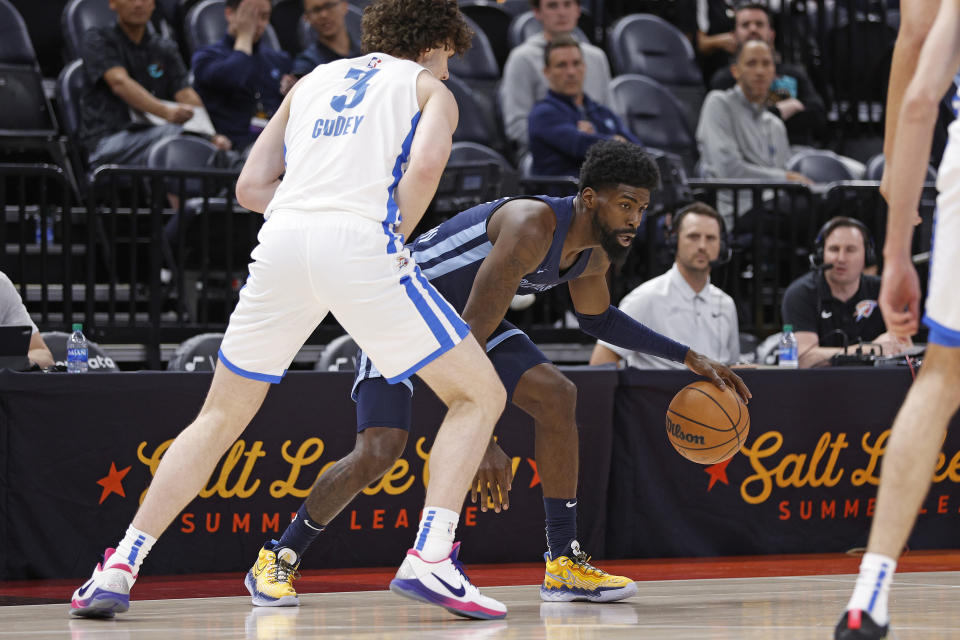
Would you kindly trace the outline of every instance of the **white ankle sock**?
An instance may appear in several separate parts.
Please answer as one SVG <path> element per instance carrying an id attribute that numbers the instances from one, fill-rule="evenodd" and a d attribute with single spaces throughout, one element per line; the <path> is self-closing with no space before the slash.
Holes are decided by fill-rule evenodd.
<path id="1" fill-rule="evenodd" d="M 121 561 L 131 566 L 133 575 L 136 576 L 143 561 L 157 540 L 148 534 L 137 529 L 131 524 L 128 528 L 124 537 L 117 546 L 115 554 L 111 557 Z"/>
<path id="2" fill-rule="evenodd" d="M 863 556 L 860 566 L 860 571 L 853 594 L 846 609 L 859 609 L 868 613 L 878 625 L 882 626 L 888 623 L 889 617 L 887 607 L 890 587 L 897 562 L 893 559 L 883 555 L 874 553 L 867 553 Z"/>
<path id="3" fill-rule="evenodd" d="M 459 513 L 444 508 L 436 507 L 425 507 L 423 513 L 414 547 L 423 559 L 433 562 L 441 560 L 450 555 L 459 518 Z"/>

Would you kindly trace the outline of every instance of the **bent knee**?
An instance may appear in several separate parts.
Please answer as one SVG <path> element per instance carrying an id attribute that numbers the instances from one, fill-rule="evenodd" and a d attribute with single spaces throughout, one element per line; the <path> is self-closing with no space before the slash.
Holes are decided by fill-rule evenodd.
<path id="1" fill-rule="evenodd" d="M 390 469 L 403 452 L 407 438 L 407 432 L 399 428 L 376 427 L 369 427 L 359 434 L 353 454 L 357 465 L 367 472 L 372 474 L 381 475 Z"/>

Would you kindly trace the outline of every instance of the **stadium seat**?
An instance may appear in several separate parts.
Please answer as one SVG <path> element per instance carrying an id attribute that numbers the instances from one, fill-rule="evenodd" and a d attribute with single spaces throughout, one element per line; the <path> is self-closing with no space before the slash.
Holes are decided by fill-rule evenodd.
<path id="1" fill-rule="evenodd" d="M 459 106 L 460 115 L 457 128 L 453 136 L 454 142 L 463 141 L 471 141 L 498 148 L 498 137 L 496 128 L 494 108 L 485 97 L 476 93 L 462 80 L 452 73 L 445 84 L 452 92 Z"/>
<path id="2" fill-rule="evenodd" d="M 318 371 L 354 371 L 356 367 L 356 358 L 359 347 L 347 333 L 330 342 L 321 353 L 314 367 Z"/>
<path id="3" fill-rule="evenodd" d="M 670 152 L 681 157 L 687 173 L 692 175 L 697 159 L 697 147 L 693 129 L 690 125 L 677 98 L 657 81 L 644 76 L 629 74 L 616 77 L 610 83 L 613 110 L 624 119 L 625 123 L 644 145 Z"/>
<path id="4" fill-rule="evenodd" d="M 167 371 L 200 372 L 211 372 L 215 370 L 220 346 L 224 337 L 224 333 L 204 333 L 192 337 L 181 343 L 177 348 L 167 365 Z"/>
<path id="5" fill-rule="evenodd" d="M 509 27 L 508 34 L 508 44 L 511 49 L 522 43 L 531 36 L 543 31 L 542 25 L 535 17 L 532 11 L 526 11 L 515 16 Z M 580 42 L 589 42 L 589 39 L 582 29 L 578 26 L 574 30 L 572 35 Z M 585 20 L 584 19 L 582 14 L 581 21 Z"/>
<path id="6" fill-rule="evenodd" d="M 868 161 L 865 179 L 873 181 L 880 181 L 882 177 L 885 165 L 885 155 L 881 153 L 874 156 Z M 927 182 L 936 182 L 937 178 L 937 170 L 932 166 L 928 164 L 927 174 L 925 180 Z"/>
<path id="7" fill-rule="evenodd" d="M 55 94 L 60 131 L 65 135 L 69 143 L 70 157 L 76 175 L 85 175 L 88 166 L 86 153 L 80 142 L 81 115 L 80 110 L 80 98 L 86 86 L 86 78 L 84 72 L 82 59 L 75 59 L 62 69 L 56 81 Z"/>
<path id="8" fill-rule="evenodd" d="M 0 63 L 15 65 L 37 66 L 36 54 L 27 29 L 27 25 L 18 11 L 8 0 L 0 0 Z"/>
<path id="9" fill-rule="evenodd" d="M 88 372 L 118 372 L 119 368 L 114 360 L 108 356 L 99 345 L 88 338 Z M 67 354 L 66 344 L 70 334 L 65 332 L 49 331 L 40 334 L 50 350 L 57 365 L 66 366 Z"/>
<path id="10" fill-rule="evenodd" d="M 801 173 L 817 183 L 826 183 L 838 181 L 852 180 L 856 178 L 846 164 L 832 151 L 815 149 L 808 149 L 797 153 L 788 160 L 786 166 L 787 170 Z"/>
<path id="11" fill-rule="evenodd" d="M 191 57 L 199 48 L 219 41 L 226 34 L 227 26 L 224 10 L 225 4 L 224 0 L 206 0 L 194 6 L 187 12 L 184 25 L 184 35 L 188 51 Z M 282 50 L 273 26 L 268 24 L 261 39 L 263 44 L 278 51 Z"/>
<path id="12" fill-rule="evenodd" d="M 494 82 L 500 78 L 500 70 L 489 40 L 478 24 L 468 17 L 464 16 L 466 23 L 475 32 L 470 49 L 461 56 L 457 55 L 453 56 L 448 63 L 450 73 L 468 81 L 483 80 Z"/>
<path id="13" fill-rule="evenodd" d="M 508 39 L 509 28 L 513 17 L 501 4 L 487 0 L 461 0 L 460 5 L 461 12 L 475 23 L 482 31 L 488 40 L 498 65 L 502 69 L 510 50 Z"/>
<path id="14" fill-rule="evenodd" d="M 146 165 L 150 168 L 175 170 L 195 168 L 202 169 L 208 168 L 217 149 L 211 142 L 196 136 L 168 136 L 156 142 L 149 148 Z M 199 178 L 182 179 L 170 178 L 167 182 L 167 191 L 187 198 L 204 195 L 204 181 Z M 211 195 L 215 187 L 207 182 L 207 196 Z"/>
<path id="15" fill-rule="evenodd" d="M 674 94 L 685 108 L 691 128 L 695 128 L 705 93 L 701 72 L 695 60 L 693 49 L 689 41 L 676 27 L 656 16 L 643 14 L 622 17 L 611 27 L 608 47 L 614 74 L 640 74 L 654 79 Z"/>
<path id="16" fill-rule="evenodd" d="M 285 0 L 274 7 L 274 13 L 283 4 L 291 4 L 299 7 L 300 12 L 297 17 L 297 36 L 296 43 L 297 49 L 286 49 L 290 51 L 301 51 L 311 44 L 315 37 L 314 33 L 308 21 L 303 17 L 302 0 Z M 362 10 L 352 4 L 348 4 L 348 10 L 345 17 L 346 27 L 351 39 L 359 44 L 361 40 L 361 32 Z M 281 35 L 280 26 L 271 17 L 271 21 L 275 26 L 279 38 Z M 281 36 L 281 43 L 284 42 Z"/>
<path id="17" fill-rule="evenodd" d="M 518 171 L 504 156 L 492 148 L 476 142 L 466 141 L 460 141 L 453 144 L 450 156 L 449 163 L 454 164 L 477 163 L 492 163 L 498 165 L 502 172 L 501 176 L 500 195 L 505 196 L 518 195 Z"/>

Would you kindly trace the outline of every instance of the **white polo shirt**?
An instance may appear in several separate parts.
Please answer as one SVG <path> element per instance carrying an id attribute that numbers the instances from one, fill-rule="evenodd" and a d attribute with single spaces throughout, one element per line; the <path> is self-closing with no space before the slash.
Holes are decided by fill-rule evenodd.
<path id="1" fill-rule="evenodd" d="M 653 330 L 682 343 L 700 353 L 725 364 L 732 364 L 739 360 L 739 336 L 737 315 L 733 299 L 717 287 L 709 283 L 699 293 L 694 291 L 682 276 L 675 263 L 667 272 L 642 284 L 624 297 L 619 306 L 622 311 Z M 649 369 L 686 368 L 683 364 L 629 350 L 601 341 L 600 343 L 624 358 L 629 366 Z"/>

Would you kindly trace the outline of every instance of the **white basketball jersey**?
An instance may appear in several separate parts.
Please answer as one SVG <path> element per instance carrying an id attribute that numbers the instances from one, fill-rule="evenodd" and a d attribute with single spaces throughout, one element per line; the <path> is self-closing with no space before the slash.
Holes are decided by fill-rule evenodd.
<path id="1" fill-rule="evenodd" d="M 349 213 L 387 224 L 399 223 L 400 215 L 393 195 L 408 158 L 412 140 L 420 115 L 416 92 L 416 79 L 425 68 L 416 63 L 381 53 L 373 53 L 361 57 L 335 61 L 319 66 L 299 82 L 292 101 L 284 138 L 285 175 L 265 213 L 288 210 L 318 214 Z"/>

